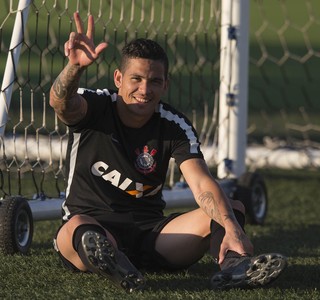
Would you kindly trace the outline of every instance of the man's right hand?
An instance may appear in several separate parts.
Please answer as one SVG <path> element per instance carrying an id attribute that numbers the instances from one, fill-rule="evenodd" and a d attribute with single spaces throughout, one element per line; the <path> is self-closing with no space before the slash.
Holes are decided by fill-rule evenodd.
<path id="1" fill-rule="evenodd" d="M 94 36 L 94 20 L 92 15 L 89 15 L 88 20 L 88 25 L 86 34 L 84 33 L 83 24 L 78 12 L 74 12 L 74 16 L 77 32 L 70 32 L 69 40 L 65 43 L 64 48 L 65 55 L 68 57 L 70 64 L 77 65 L 82 68 L 88 66 L 94 62 L 98 57 L 108 46 L 105 42 L 101 43 L 96 47 L 93 40 Z"/>

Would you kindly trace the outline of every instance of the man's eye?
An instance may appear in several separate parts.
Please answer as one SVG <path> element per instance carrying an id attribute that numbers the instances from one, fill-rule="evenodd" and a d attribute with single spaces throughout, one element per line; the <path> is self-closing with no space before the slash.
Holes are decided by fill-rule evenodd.
<path id="1" fill-rule="evenodd" d="M 163 81 L 159 79 L 155 79 L 157 80 L 153 80 L 153 83 L 157 85 L 162 85 Z"/>

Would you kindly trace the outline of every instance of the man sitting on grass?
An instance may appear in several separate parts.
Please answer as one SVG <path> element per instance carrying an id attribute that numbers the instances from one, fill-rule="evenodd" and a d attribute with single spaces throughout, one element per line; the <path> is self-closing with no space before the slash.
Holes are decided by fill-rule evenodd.
<path id="1" fill-rule="evenodd" d="M 114 71 L 114 81 L 117 91 L 106 89 L 93 91 L 79 88 L 80 77 L 88 66 L 93 63 L 107 46 L 105 42 L 95 46 L 93 41 L 94 23 L 92 15 L 88 17 L 88 26 L 86 34 L 79 14 L 75 12 L 74 16 L 77 32 L 72 32 L 64 47 L 69 62 L 54 82 L 50 94 L 50 103 L 59 117 L 70 129 L 67 157 L 68 178 L 65 202 L 63 206 L 63 223 L 55 239 L 55 246 L 65 266 L 72 270 L 97 273 L 106 276 L 115 284 L 128 292 L 145 287 L 145 279 L 138 269 L 175 270 L 187 268 L 201 259 L 209 249 L 222 269 L 211 277 L 211 287 L 217 289 L 253 286 L 263 286 L 277 278 L 286 266 L 286 259 L 282 254 L 272 253 L 253 256 L 253 246 L 244 232 L 245 212 L 242 202 L 228 199 L 209 171 L 202 154 L 197 134 L 190 122 L 183 114 L 161 100 L 168 87 L 168 57 L 159 44 L 149 39 L 136 39 L 123 47 L 120 67 Z M 166 178 L 169 160 L 173 157 L 190 188 L 199 207 L 192 211 L 164 216 L 165 203 L 162 197 L 162 191 Z"/>

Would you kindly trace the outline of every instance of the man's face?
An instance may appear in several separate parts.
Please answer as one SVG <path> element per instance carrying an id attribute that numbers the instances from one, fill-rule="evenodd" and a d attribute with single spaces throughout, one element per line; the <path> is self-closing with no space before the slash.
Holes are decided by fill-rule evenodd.
<path id="1" fill-rule="evenodd" d="M 114 80 L 115 84 L 119 90 L 118 94 L 126 105 L 125 106 L 121 105 L 120 109 L 124 109 L 127 118 L 133 117 L 134 118 L 140 118 L 141 120 L 148 119 L 154 112 L 156 107 L 164 93 L 166 92 L 168 83 L 165 77 L 165 69 L 162 62 L 148 59 L 135 58 L 137 59 L 129 59 L 125 69 L 121 73 L 120 70 L 116 70 L 114 74 Z"/>

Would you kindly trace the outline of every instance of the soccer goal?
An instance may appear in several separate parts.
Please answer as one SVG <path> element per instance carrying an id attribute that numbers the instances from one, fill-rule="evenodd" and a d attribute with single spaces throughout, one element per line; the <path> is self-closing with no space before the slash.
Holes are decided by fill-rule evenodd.
<path id="1" fill-rule="evenodd" d="M 229 197 L 247 199 L 246 205 L 252 224 L 262 224 L 267 214 L 267 193 L 262 177 L 255 171 L 265 167 L 318 169 L 319 165 L 319 122 L 317 116 L 319 110 L 317 74 L 319 56 L 318 37 L 320 19 L 314 12 L 319 5 L 313 1 L 302 1 L 289 6 L 285 1 L 213 0 L 111 0 L 107 1 L 85 0 L 11 0 L 5 2 L 0 12 L 0 72 L 2 79 L 0 98 L 0 190 L 2 194 L 0 204 L 0 247 L 5 253 L 27 252 L 32 241 L 33 221 L 59 218 L 66 182 L 64 163 L 68 134 L 68 128 L 59 121 L 49 105 L 49 90 L 54 80 L 66 63 L 63 46 L 74 26 L 72 18 L 74 11 L 78 11 L 85 23 L 89 14 L 95 17 L 95 42 L 108 41 L 109 46 L 103 55 L 82 76 L 81 86 L 93 88 L 113 87 L 113 71 L 118 65 L 120 50 L 128 40 L 137 37 L 147 37 L 157 40 L 167 51 L 170 62 L 170 88 L 164 100 L 181 110 L 190 118 L 198 131 L 206 160 Z M 172 162 L 164 195 L 168 207 L 193 205 L 194 201 L 191 193 Z"/>

